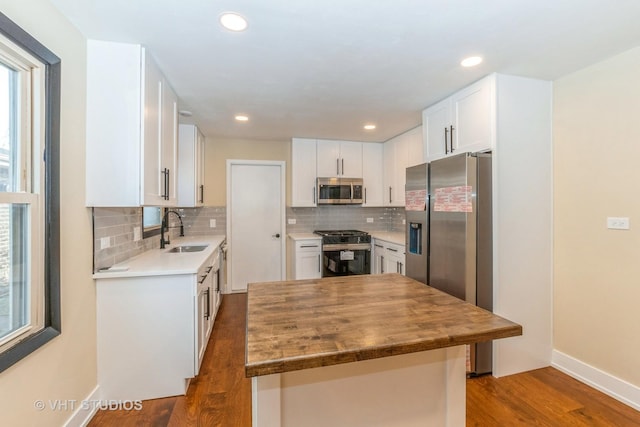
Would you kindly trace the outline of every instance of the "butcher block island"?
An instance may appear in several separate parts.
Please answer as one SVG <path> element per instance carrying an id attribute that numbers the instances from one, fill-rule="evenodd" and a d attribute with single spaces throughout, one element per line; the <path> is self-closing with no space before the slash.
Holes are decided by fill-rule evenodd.
<path id="1" fill-rule="evenodd" d="M 466 344 L 522 335 L 521 326 L 407 277 L 396 274 L 347 276 L 311 280 L 253 283 L 248 286 L 245 373 L 252 378 L 253 427 L 290 426 L 465 426 Z"/>

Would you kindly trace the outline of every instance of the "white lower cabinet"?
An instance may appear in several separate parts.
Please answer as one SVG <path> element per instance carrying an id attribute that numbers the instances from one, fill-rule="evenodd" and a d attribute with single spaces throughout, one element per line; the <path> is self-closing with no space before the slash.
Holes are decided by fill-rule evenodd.
<path id="1" fill-rule="evenodd" d="M 98 381 L 103 399 L 138 400 L 152 399 L 185 394 L 189 379 L 197 376 L 213 326 L 219 302 L 219 248 L 199 268 L 197 274 L 181 274 L 97 279 L 97 325 Z"/>
<path id="2" fill-rule="evenodd" d="M 317 238 L 303 239 L 301 240 L 292 238 L 292 253 L 293 263 L 290 277 L 294 280 L 322 278 L 322 242 L 320 237 Z"/>
<path id="3" fill-rule="evenodd" d="M 217 249 L 207 260 L 199 270 L 197 275 L 198 285 L 198 295 L 197 332 L 198 336 L 197 351 L 197 375 L 213 328 L 215 318 L 220 301 L 219 284 L 219 268 L 220 263 L 219 252 Z"/>
<path id="4" fill-rule="evenodd" d="M 373 253 L 372 274 L 398 273 L 405 275 L 406 271 L 405 264 L 405 247 L 402 245 L 378 239 L 373 239 Z"/>

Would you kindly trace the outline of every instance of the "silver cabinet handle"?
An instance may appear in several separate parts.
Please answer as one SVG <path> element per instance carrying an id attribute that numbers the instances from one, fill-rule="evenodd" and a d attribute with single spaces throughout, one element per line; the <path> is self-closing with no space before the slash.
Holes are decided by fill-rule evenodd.
<path id="1" fill-rule="evenodd" d="M 389 190 L 389 203 L 392 203 L 392 188 L 390 185 Z"/>
<path id="2" fill-rule="evenodd" d="M 316 204 L 316 188 L 314 185 L 313 190 L 313 204 Z"/>
<path id="3" fill-rule="evenodd" d="M 321 256 L 319 253 L 318 258 L 318 272 L 321 273 Z"/>
<path id="4" fill-rule="evenodd" d="M 384 273 L 384 256 L 380 256 L 380 261 L 381 273 Z"/>
<path id="5" fill-rule="evenodd" d="M 304 248 L 317 248 L 320 246 L 316 245 L 302 245 L 299 247 Z"/>
<path id="6" fill-rule="evenodd" d="M 340 175 L 340 165 L 339 160 L 341 160 L 337 158 L 336 161 L 336 171 L 337 169 L 336 175 Z"/>
<path id="7" fill-rule="evenodd" d="M 343 176 L 345 172 L 344 171 L 344 157 L 342 160 L 342 174 Z"/>

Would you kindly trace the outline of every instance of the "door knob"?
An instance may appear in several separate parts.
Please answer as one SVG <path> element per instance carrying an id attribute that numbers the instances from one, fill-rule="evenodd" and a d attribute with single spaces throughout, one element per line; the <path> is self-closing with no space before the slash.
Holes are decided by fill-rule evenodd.
<path id="1" fill-rule="evenodd" d="M 280 234 L 278 233 L 275 234 L 271 237 L 280 238 Z"/>

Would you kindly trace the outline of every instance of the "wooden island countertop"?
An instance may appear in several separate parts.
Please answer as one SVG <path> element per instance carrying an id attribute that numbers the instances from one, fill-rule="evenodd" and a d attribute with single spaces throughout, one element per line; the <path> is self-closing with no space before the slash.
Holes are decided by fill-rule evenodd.
<path id="1" fill-rule="evenodd" d="M 248 285 L 245 372 L 247 377 L 253 377 L 437 349 L 522 335 L 522 326 L 397 273 L 276 282 L 254 283 Z"/>

